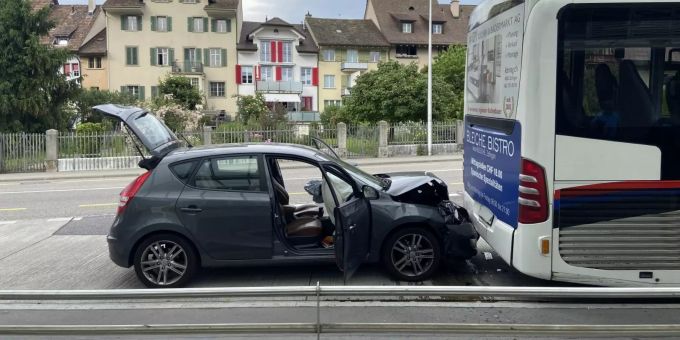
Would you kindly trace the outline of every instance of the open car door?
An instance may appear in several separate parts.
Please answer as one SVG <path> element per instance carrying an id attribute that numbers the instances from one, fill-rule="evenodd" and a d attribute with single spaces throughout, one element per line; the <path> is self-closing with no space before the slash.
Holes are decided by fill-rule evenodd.
<path id="1" fill-rule="evenodd" d="M 311 137 L 312 141 L 317 149 L 322 152 L 323 152 L 329 156 L 334 157 L 332 158 L 340 159 L 340 158 L 331 146 L 330 146 L 325 142 L 319 138 L 315 137 Z"/>
<path id="2" fill-rule="evenodd" d="M 352 276 L 369 255 L 372 233 L 370 203 L 363 195 L 352 178 L 342 169 L 335 165 L 327 164 L 323 166 L 324 178 L 329 184 L 336 208 L 331 212 L 335 220 L 335 233 L 334 246 L 337 266 L 343 271 L 345 283 Z"/>
<path id="3" fill-rule="evenodd" d="M 106 104 L 93 107 L 95 111 L 103 114 L 104 116 L 116 119 L 124 123 L 129 131 L 133 133 L 149 152 L 153 158 L 160 159 L 172 151 L 180 147 L 181 143 L 172 131 L 161 121 L 148 111 L 137 107 L 123 106 L 112 104 Z"/>

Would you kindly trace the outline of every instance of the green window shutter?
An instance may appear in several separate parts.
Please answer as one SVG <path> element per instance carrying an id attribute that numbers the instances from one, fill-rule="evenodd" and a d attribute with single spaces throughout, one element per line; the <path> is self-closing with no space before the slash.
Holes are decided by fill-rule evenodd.
<path id="1" fill-rule="evenodd" d="M 169 64 L 170 65 L 172 65 L 173 64 L 175 60 L 174 53 L 174 48 L 170 48 L 168 52 Z"/>
<path id="2" fill-rule="evenodd" d="M 203 60 L 202 57 L 202 49 L 198 48 L 196 50 L 196 60 L 195 58 L 194 62 L 199 63 Z M 203 66 L 208 66 L 206 65 L 205 65 Z"/>
<path id="3" fill-rule="evenodd" d="M 204 65 L 209 67 L 210 66 L 210 49 L 206 49 L 208 48 L 204 49 L 203 50 L 203 55 Z"/>
<path id="4" fill-rule="evenodd" d="M 232 20 L 228 19 L 226 21 L 227 28 L 227 32 L 231 32 L 232 31 L 231 28 L 231 21 Z"/>
<path id="5" fill-rule="evenodd" d="M 211 28 L 210 32 L 217 32 L 217 20 L 215 19 L 211 19 L 211 25 L 210 23 Z"/>
<path id="6" fill-rule="evenodd" d="M 123 15 L 122 14 L 120 18 L 121 20 L 121 30 L 126 30 L 127 26 L 127 16 Z"/>
<path id="7" fill-rule="evenodd" d="M 131 65 L 132 60 L 131 59 L 131 49 L 128 47 L 126 47 L 126 65 Z"/>
<path id="8" fill-rule="evenodd" d="M 139 99 L 143 101 L 144 99 L 145 101 L 145 86 L 140 86 L 138 87 L 139 91 Z"/>
<path id="9" fill-rule="evenodd" d="M 143 23 L 142 16 L 137 16 L 138 30 L 138 31 L 142 31 L 143 29 Z"/>
<path id="10" fill-rule="evenodd" d="M 166 20 L 167 20 L 167 31 L 170 32 L 172 31 L 172 17 L 168 16 Z"/>
<path id="11" fill-rule="evenodd" d="M 120 93 L 126 93 L 126 86 L 120 86 Z"/>
<path id="12" fill-rule="evenodd" d="M 203 20 L 203 32 L 209 32 L 209 19 L 206 17 L 204 17 Z"/>
<path id="13" fill-rule="evenodd" d="M 187 20 L 188 24 L 187 28 L 188 26 L 188 32 L 193 32 L 193 24 L 192 26 L 193 22 L 192 23 L 193 19 L 192 17 L 188 17 Z"/>
<path id="14" fill-rule="evenodd" d="M 156 16 L 152 16 L 150 17 L 151 27 L 151 31 L 156 31 L 157 23 L 157 18 Z"/>
<path id="15" fill-rule="evenodd" d="M 225 49 L 221 49 L 221 59 L 222 65 L 220 66 L 224 67 L 227 66 L 227 50 Z"/>
<path id="16" fill-rule="evenodd" d="M 139 65 L 138 56 L 138 49 L 137 47 L 133 47 L 132 50 L 132 64 L 135 65 Z"/>
<path id="17" fill-rule="evenodd" d="M 157 98 L 159 94 L 158 93 L 158 86 L 151 86 L 151 98 L 154 99 L 152 98 Z"/>
<path id="18" fill-rule="evenodd" d="M 187 61 L 189 60 L 190 50 L 189 48 L 184 48 L 184 60 Z"/>
<path id="19" fill-rule="evenodd" d="M 150 51 L 150 65 L 154 66 L 158 65 L 156 63 L 157 60 L 156 57 L 157 51 L 156 53 L 156 48 L 151 48 Z"/>

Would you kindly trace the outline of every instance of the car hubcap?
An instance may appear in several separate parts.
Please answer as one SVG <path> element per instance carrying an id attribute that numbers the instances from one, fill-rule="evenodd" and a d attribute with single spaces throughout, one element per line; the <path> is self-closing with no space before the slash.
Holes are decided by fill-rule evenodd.
<path id="1" fill-rule="evenodd" d="M 397 271 L 403 275 L 412 277 L 421 275 L 429 270 L 432 266 L 434 262 L 434 249 L 431 243 L 427 238 L 420 234 L 406 234 L 398 239 L 393 245 L 391 253 L 391 259 L 393 264 Z"/>
<path id="2" fill-rule="evenodd" d="M 162 286 L 174 284 L 183 277 L 186 271 L 188 262 L 186 253 L 181 246 L 171 241 L 157 241 L 145 248 L 141 258 L 141 269 L 146 279 L 155 284 Z"/>

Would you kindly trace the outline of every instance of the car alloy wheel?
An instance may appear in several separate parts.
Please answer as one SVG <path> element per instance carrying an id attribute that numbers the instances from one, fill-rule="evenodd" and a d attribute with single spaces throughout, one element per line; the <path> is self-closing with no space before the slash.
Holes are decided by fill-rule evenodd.
<path id="1" fill-rule="evenodd" d="M 391 273 L 399 279 L 407 281 L 420 281 L 429 278 L 439 266 L 440 260 L 440 250 L 439 245 L 433 234 L 426 230 L 421 228 L 409 228 L 398 232 L 392 236 L 388 242 L 383 256 L 387 266 Z"/>
<path id="2" fill-rule="evenodd" d="M 146 286 L 154 288 L 163 288 L 178 287 L 184 285 L 194 275 L 196 264 L 196 257 L 192 247 L 185 240 L 173 235 L 157 235 L 159 236 L 149 238 L 139 246 L 135 256 L 135 270 L 138 276 Z"/>

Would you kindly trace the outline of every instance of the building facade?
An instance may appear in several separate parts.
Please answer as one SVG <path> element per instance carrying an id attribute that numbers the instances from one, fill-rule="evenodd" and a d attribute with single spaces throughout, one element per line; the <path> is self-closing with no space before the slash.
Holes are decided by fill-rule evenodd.
<path id="1" fill-rule="evenodd" d="M 235 95 L 239 92 L 234 82 L 237 59 L 236 47 L 242 9 L 240 0 L 177 0 L 173 1 L 151 0 L 107 0 L 103 7 L 106 17 L 107 56 L 109 67 L 108 84 L 110 89 L 131 93 L 141 100 L 147 100 L 155 96 L 163 95 L 158 90 L 159 81 L 169 75 L 178 75 L 188 77 L 194 86 L 205 96 L 207 106 L 203 109 L 232 115 L 237 111 Z"/>
<path id="2" fill-rule="evenodd" d="M 274 18 L 263 23 L 253 22 L 244 22 L 238 46 L 238 64 L 235 68 L 238 95 L 254 95 L 258 93 L 262 93 L 268 106 L 272 108 L 278 103 L 284 106 L 288 112 L 301 112 L 318 111 L 318 50 L 306 27 L 302 25 L 292 25 L 278 18 Z"/>
<path id="3" fill-rule="evenodd" d="M 342 104 L 342 99 L 351 94 L 351 89 L 360 75 L 366 72 L 377 69 L 378 63 L 388 59 L 390 45 L 385 39 L 371 20 L 346 20 L 313 18 L 307 15 L 305 23 L 314 40 L 319 48 L 319 111 L 323 112 L 328 106 L 337 106 Z"/>
<path id="4" fill-rule="evenodd" d="M 470 15 L 475 6 L 461 5 L 459 0 L 454 0 L 448 4 L 439 4 L 438 0 L 367 0 L 364 18 L 373 21 L 390 45 L 389 58 L 408 64 L 415 62 L 421 67 L 428 65 L 429 8 L 428 1 L 432 1 L 433 58 L 452 45 L 465 45 L 467 41 L 468 24 Z"/>

